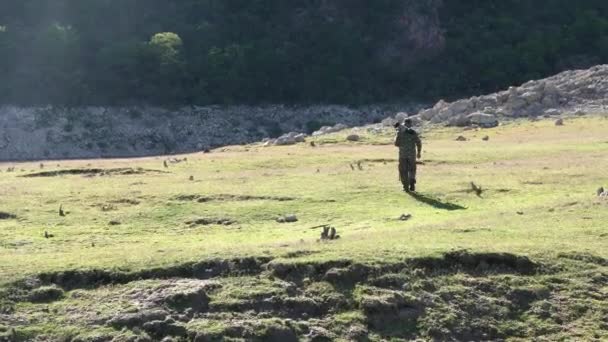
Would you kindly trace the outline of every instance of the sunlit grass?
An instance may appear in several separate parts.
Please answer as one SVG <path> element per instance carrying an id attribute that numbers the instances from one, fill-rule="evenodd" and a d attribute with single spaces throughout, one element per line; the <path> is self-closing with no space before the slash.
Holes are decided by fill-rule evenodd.
<path id="1" fill-rule="evenodd" d="M 551 121 L 511 123 L 494 129 L 475 131 L 441 128 L 424 132 L 424 165 L 420 165 L 419 191 L 434 201 L 462 206 L 462 210 L 445 210 L 419 201 L 401 192 L 396 169 L 397 152 L 392 145 L 392 132 L 374 136 L 362 130 L 363 142 L 345 143 L 345 133 L 316 138 L 317 148 L 306 144 L 289 147 L 235 146 L 204 154 L 187 155 L 188 161 L 163 167 L 163 158 L 44 162 L 44 171 L 86 167 L 108 168 L 129 167 L 161 170 L 169 173 L 86 177 L 68 176 L 45 178 L 23 178 L 25 174 L 40 171 L 40 163 L 0 164 L 0 211 L 17 214 L 17 220 L 0 220 L 0 278 L 3 283 L 31 274 L 56 270 L 93 267 L 131 269 L 171 264 L 188 260 L 251 255 L 280 257 L 293 250 L 317 251 L 304 259 L 348 258 L 370 261 L 392 260 L 464 248 L 550 257 L 559 252 L 584 251 L 608 258 L 607 203 L 596 198 L 595 191 L 601 185 L 608 186 L 608 120 L 601 118 L 580 118 L 567 121 L 564 127 L 555 127 Z M 258 200 L 238 201 L 230 200 L 201 203 L 176 200 L 179 195 L 223 195 L 237 195 L 294 197 L 293 201 Z M 334 225 L 343 238 L 331 243 L 318 243 L 319 231 L 309 228 L 326 223 Z M 192 226 L 185 223 L 202 217 L 231 218 L 238 222 L 230 226 Z M 277 216 L 294 213 L 300 221 L 292 224 L 275 223 Z M 481 199 L 468 191 L 471 180 L 485 189 Z M 363 171 L 352 171 L 350 164 L 360 160 L 375 160 L 363 162 Z M 411 213 L 413 218 L 406 222 L 397 220 L 402 213 Z M 57 214 L 60 204 L 69 214 L 63 218 Z M 467 143 L 454 141 L 459 134 L 468 137 Z M 44 239 L 45 230 L 54 235 L 52 239 Z M 5 172 L 9 166 L 15 166 L 16 172 Z M 119 221 L 121 225 L 109 225 L 110 221 Z M 486 142 L 481 139 L 485 134 L 491 138 Z M 136 201 L 140 204 L 128 204 L 125 200 Z"/>

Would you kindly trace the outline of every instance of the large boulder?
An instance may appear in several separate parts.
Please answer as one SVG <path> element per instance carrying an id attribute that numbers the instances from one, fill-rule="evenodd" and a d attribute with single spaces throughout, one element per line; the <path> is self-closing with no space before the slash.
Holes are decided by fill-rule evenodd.
<path id="1" fill-rule="evenodd" d="M 505 108 L 507 112 L 513 115 L 515 115 L 522 110 L 528 105 L 528 102 L 523 98 L 517 95 L 513 96 L 509 96 L 509 98 L 505 104 Z"/>
<path id="2" fill-rule="evenodd" d="M 460 115 L 455 115 L 448 119 L 447 124 L 449 126 L 464 127 L 470 125 L 470 120 L 469 120 L 467 115 L 462 114 Z"/>
<path id="3" fill-rule="evenodd" d="M 404 112 L 400 112 L 395 115 L 395 118 L 397 121 L 402 123 L 403 121 L 409 117 L 409 115 L 408 114 Z"/>
<path id="4" fill-rule="evenodd" d="M 384 119 L 381 123 L 382 126 L 387 127 L 393 127 L 397 122 L 397 120 L 396 119 L 392 117 L 387 117 L 389 118 Z"/>
<path id="5" fill-rule="evenodd" d="M 343 124 L 337 124 L 333 126 L 324 126 L 322 127 L 317 131 L 312 134 L 313 136 L 317 136 L 329 134 L 341 131 L 348 128 L 349 127 Z"/>
<path id="6" fill-rule="evenodd" d="M 424 120 L 428 121 L 430 120 L 437 115 L 437 110 L 432 108 L 430 109 L 424 110 L 419 113 L 419 117 Z"/>
<path id="7" fill-rule="evenodd" d="M 539 102 L 543 97 L 543 93 L 536 91 L 528 91 L 521 95 L 521 98 L 525 100 L 528 104 L 533 104 Z"/>
<path id="8" fill-rule="evenodd" d="M 485 128 L 490 128 L 498 126 L 499 123 L 497 118 L 494 115 L 481 112 L 476 112 L 471 114 L 466 117 L 470 124 Z"/>
<path id="9" fill-rule="evenodd" d="M 289 133 L 284 135 L 278 138 L 274 141 L 274 144 L 278 146 L 293 145 L 298 143 L 305 142 L 306 136 L 306 135 L 302 133 L 291 132 Z"/>
<path id="10" fill-rule="evenodd" d="M 361 137 L 359 135 L 355 134 L 350 134 L 352 135 L 348 135 L 346 139 L 351 142 L 356 142 L 360 141 Z"/>

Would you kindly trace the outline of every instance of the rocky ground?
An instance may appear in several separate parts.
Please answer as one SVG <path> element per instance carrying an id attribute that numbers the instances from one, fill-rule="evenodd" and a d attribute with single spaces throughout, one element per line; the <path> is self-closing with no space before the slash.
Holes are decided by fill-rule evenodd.
<path id="1" fill-rule="evenodd" d="M 587 70 L 568 71 L 543 80 L 534 81 L 494 94 L 474 97 L 449 103 L 440 100 L 434 107 L 420 111 L 420 106 L 412 105 L 371 106 L 356 108 L 341 106 L 317 106 L 303 107 L 269 106 L 260 107 L 232 106 L 187 107 L 174 109 L 141 107 L 127 108 L 88 107 L 84 108 L 20 108 L 8 106 L 0 107 L 0 160 L 22 160 L 142 156 L 199 151 L 225 145 L 249 143 L 264 140 L 269 144 L 285 145 L 299 143 L 309 134 L 327 134 L 349 127 L 383 122 L 387 126 L 395 122 L 395 113 L 399 113 L 399 120 L 411 115 L 417 123 L 444 124 L 456 126 L 469 126 L 494 127 L 502 121 L 520 117 L 560 116 L 564 114 L 587 114 L 608 111 L 608 65 L 599 65 Z"/>
<path id="2" fill-rule="evenodd" d="M 375 106 L 356 108 L 341 106 L 290 107 L 280 106 L 251 107 L 243 106 L 221 107 L 186 107 L 174 109 L 145 107 L 119 108 L 88 107 L 84 108 L 21 108 L 6 106 L 0 108 L 0 160 L 25 160 L 115 157 L 131 157 L 200 151 L 220 146 L 255 142 L 271 137 L 277 137 L 289 131 L 311 133 L 325 125 L 341 124 L 351 126 L 356 126 L 380 121 L 396 110 L 394 106 Z"/>
<path id="3" fill-rule="evenodd" d="M 92 271 L 52 273 L 24 280 L 7 289 L 0 322 L 10 318 L 13 329 L 0 329 L 0 341 L 24 341 L 35 336 L 36 342 L 59 336 L 56 332 L 45 333 L 43 326 L 61 324 L 65 340 L 80 341 L 256 341 L 364 341 L 392 339 L 397 340 L 501 340 L 507 337 L 524 339 L 541 336 L 559 338 L 564 333 L 563 324 L 597 330 L 595 338 L 601 338 L 608 327 L 601 317 L 607 315 L 606 294 L 601 289 L 608 279 L 606 260 L 579 254 L 562 254 L 560 264 L 539 264 L 525 257 L 497 253 L 475 254 L 458 250 L 436 258 L 416 258 L 397 263 L 371 266 L 344 261 L 312 263 L 290 263 L 256 258 L 209 261 L 135 273 Z M 34 315 L 41 310 L 53 315 Z M 31 324 L 37 328 L 27 329 L 26 324 Z"/>

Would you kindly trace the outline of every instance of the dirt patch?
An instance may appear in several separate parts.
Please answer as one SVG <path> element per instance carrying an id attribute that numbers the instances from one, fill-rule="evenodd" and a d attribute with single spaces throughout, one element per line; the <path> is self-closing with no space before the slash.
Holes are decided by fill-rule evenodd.
<path id="1" fill-rule="evenodd" d="M 464 229 L 457 229 L 452 232 L 457 233 L 468 233 L 485 232 L 489 232 L 492 230 L 488 228 L 466 228 Z"/>
<path id="2" fill-rule="evenodd" d="M 251 258 L 209 260 L 198 262 L 191 262 L 164 268 L 155 268 L 138 271 L 128 272 L 101 270 L 79 270 L 45 273 L 39 275 L 38 280 L 43 284 L 54 284 L 65 290 L 82 289 L 88 289 L 111 284 L 125 284 L 136 280 L 182 278 L 205 279 L 231 275 L 236 276 L 259 274 L 263 271 L 263 265 L 267 264 L 272 259 L 265 257 Z"/>
<path id="3" fill-rule="evenodd" d="M 315 263 L 280 262 L 276 261 L 271 262 L 266 266 L 274 275 L 282 279 L 298 282 L 306 278 L 318 281 L 326 281 L 338 286 L 353 286 L 358 283 L 362 283 L 382 275 L 401 271 L 405 269 L 420 271 L 430 274 L 440 273 L 445 274 L 451 274 L 463 272 L 473 274 L 514 274 L 531 275 L 537 272 L 540 266 L 527 257 L 506 253 L 472 253 L 465 250 L 446 253 L 440 257 L 431 257 L 406 259 L 402 262 L 389 264 L 371 265 L 356 264 L 348 260 L 338 260 Z"/>
<path id="4" fill-rule="evenodd" d="M 118 199 L 120 200 L 111 201 L 111 203 L 116 204 L 122 204 L 134 206 L 139 205 L 141 202 L 139 200 L 133 199 Z"/>
<path id="5" fill-rule="evenodd" d="M 510 189 L 497 189 L 496 192 L 501 193 L 508 193 L 513 191 Z"/>
<path id="6" fill-rule="evenodd" d="M 522 184 L 527 185 L 544 185 L 544 182 L 540 181 L 523 181 Z"/>
<path id="7" fill-rule="evenodd" d="M 302 250 L 298 250 L 300 251 L 295 251 L 287 253 L 281 257 L 288 259 L 293 259 L 308 256 L 313 255 L 318 253 L 320 253 L 316 251 Z"/>
<path id="8" fill-rule="evenodd" d="M 55 177 L 71 175 L 79 175 L 87 177 L 100 176 L 130 175 L 138 175 L 154 173 L 166 173 L 166 172 L 157 170 L 138 168 L 118 168 L 110 169 L 91 168 L 87 169 L 71 169 L 51 171 L 47 171 L 28 174 L 21 176 L 27 178 L 34 178 Z"/>
<path id="9" fill-rule="evenodd" d="M 198 195 L 181 195 L 174 198 L 175 200 L 180 201 L 195 201 L 199 203 L 204 203 L 216 201 L 225 201 L 223 202 L 232 201 L 277 201 L 279 202 L 294 201 L 297 199 L 292 197 L 278 196 L 260 196 L 242 195 L 222 194 L 217 195 L 208 196 Z"/>
<path id="10" fill-rule="evenodd" d="M 608 266 L 608 259 L 607 259 L 587 253 L 577 253 L 573 252 L 571 253 L 562 253 L 558 254 L 558 258 L 569 259 L 569 260 L 580 261 L 587 263 L 594 264 L 602 266 Z"/>
<path id="11" fill-rule="evenodd" d="M 423 258 L 412 260 L 411 264 L 416 267 L 420 267 L 432 272 L 454 272 L 483 273 L 512 273 L 528 275 L 535 274 L 539 268 L 539 265 L 535 263 L 525 256 L 519 256 L 507 253 L 472 253 L 465 250 L 446 253 L 440 258 Z"/>
<path id="12" fill-rule="evenodd" d="M 16 215 L 4 212 L 0 212 L 0 220 L 3 220 L 16 219 Z"/>
<path id="13" fill-rule="evenodd" d="M 185 222 L 190 226 L 199 226 L 218 225 L 229 226 L 237 223 L 236 221 L 230 218 L 201 218 L 196 220 Z"/>

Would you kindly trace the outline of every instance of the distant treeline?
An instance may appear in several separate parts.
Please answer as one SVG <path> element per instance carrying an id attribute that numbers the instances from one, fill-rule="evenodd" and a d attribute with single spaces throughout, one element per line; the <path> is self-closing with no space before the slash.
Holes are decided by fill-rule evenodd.
<path id="1" fill-rule="evenodd" d="M 158 104 L 315 103 L 324 102 L 353 104 L 414 99 L 427 100 L 488 92 L 567 69 L 608 62 L 608 0 L 499 0 L 344 0 L 0 0 L 0 103 L 73 105 L 96 104 L 110 105 L 151 103 Z M 420 5 L 437 14 L 446 39 L 439 52 L 406 63 L 378 58 L 391 46 L 388 41 L 401 34 L 397 25 L 406 7 Z M 405 56 L 416 51 L 396 50 Z"/>

